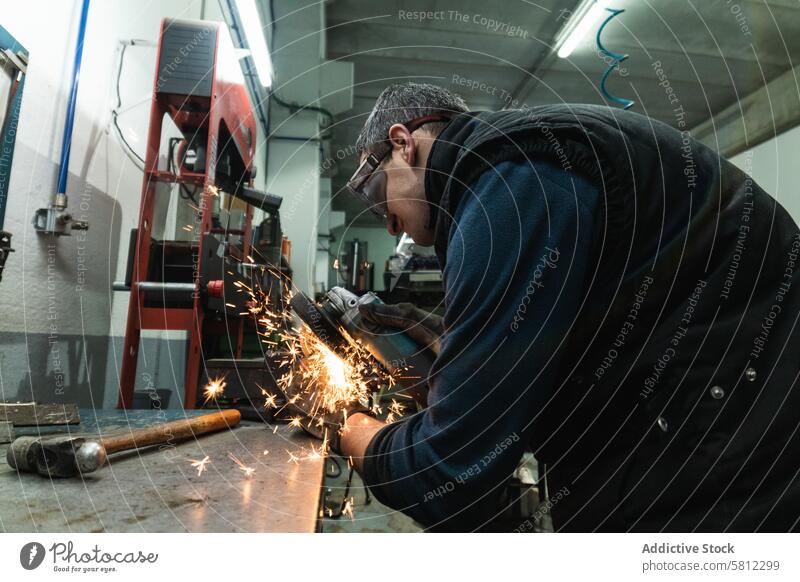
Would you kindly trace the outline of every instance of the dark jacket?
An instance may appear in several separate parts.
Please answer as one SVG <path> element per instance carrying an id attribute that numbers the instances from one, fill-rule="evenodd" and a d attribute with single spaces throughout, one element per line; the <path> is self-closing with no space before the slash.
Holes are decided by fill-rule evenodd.
<path id="1" fill-rule="evenodd" d="M 432 531 L 506 530 L 518 524 L 513 510 L 499 511 L 511 501 L 503 499 L 504 493 L 519 494 L 506 484 L 522 456 L 531 426 L 538 421 L 536 412 L 545 409 L 558 378 L 561 363 L 554 356 L 578 314 L 593 247 L 593 236 L 601 192 L 589 181 L 543 158 L 534 162 L 511 160 L 497 164 L 471 184 L 454 213 L 443 274 L 446 309 L 443 320 L 446 331 L 428 379 L 430 389 L 426 409 L 399 422 L 387 425 L 370 440 L 361 475 L 377 499 L 386 505 L 403 511 Z"/>
<path id="2" fill-rule="evenodd" d="M 590 179 L 600 188 L 602 202 L 577 322 L 567 334 L 554 395 L 526 436 L 538 460 L 546 464 L 549 490 L 569 490 L 551 509 L 555 526 L 560 531 L 624 530 L 647 531 L 783 531 L 800 528 L 800 390 L 795 387 L 800 370 L 798 319 L 800 312 L 799 266 L 800 230 L 785 210 L 742 171 L 685 132 L 631 112 L 590 105 L 550 105 L 526 110 L 459 115 L 436 140 L 426 174 L 426 188 L 433 210 L 437 253 L 444 268 L 451 225 L 465 189 L 488 169 L 504 161 L 546 157 Z"/>

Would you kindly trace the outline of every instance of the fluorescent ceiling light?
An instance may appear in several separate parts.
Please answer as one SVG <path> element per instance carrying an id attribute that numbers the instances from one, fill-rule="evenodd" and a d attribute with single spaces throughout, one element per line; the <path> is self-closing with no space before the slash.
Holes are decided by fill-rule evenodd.
<path id="1" fill-rule="evenodd" d="M 575 48 L 588 32 L 597 22 L 604 13 L 606 7 L 610 4 L 611 0 L 588 0 L 577 8 L 570 19 L 565 25 L 560 39 L 557 43 L 558 48 L 558 57 L 565 58 L 569 57 Z"/>
<path id="2" fill-rule="evenodd" d="M 254 0 L 236 0 L 236 5 L 239 16 L 240 22 L 244 29 L 247 42 L 259 79 L 263 87 L 268 88 L 272 85 L 273 68 L 258 10 Z"/>

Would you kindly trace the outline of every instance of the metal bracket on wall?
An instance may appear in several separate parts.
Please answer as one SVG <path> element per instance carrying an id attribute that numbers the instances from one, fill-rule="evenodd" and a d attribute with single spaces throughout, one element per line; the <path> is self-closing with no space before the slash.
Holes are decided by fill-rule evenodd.
<path id="1" fill-rule="evenodd" d="M 88 221 L 82 221 L 74 220 L 71 214 L 66 212 L 67 206 L 67 197 L 63 194 L 57 194 L 55 198 L 55 202 L 46 208 L 37 209 L 34 214 L 33 221 L 34 229 L 39 233 L 60 236 L 69 236 L 72 230 L 88 230 L 89 226 Z"/>

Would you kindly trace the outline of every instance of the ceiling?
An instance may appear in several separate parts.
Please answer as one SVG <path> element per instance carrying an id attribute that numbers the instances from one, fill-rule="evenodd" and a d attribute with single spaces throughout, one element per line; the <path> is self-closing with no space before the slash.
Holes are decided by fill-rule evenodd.
<path id="1" fill-rule="evenodd" d="M 483 0 L 331 0 L 326 4 L 327 58 L 354 62 L 354 108 L 336 117 L 330 148 L 348 152 L 381 90 L 391 83 L 411 80 L 435 83 L 459 93 L 473 110 L 562 102 L 606 103 L 599 89 L 599 79 L 607 67 L 597 52 L 593 31 L 587 34 L 568 59 L 557 58 L 553 49 L 558 33 L 571 12 L 581 3 L 576 0 L 506 0 L 502 3 Z M 609 50 L 629 55 L 622 72 L 612 74 L 606 86 L 610 93 L 636 101 L 633 109 L 675 126 L 677 117 L 652 63 L 659 62 L 685 112 L 687 126 L 692 128 L 800 62 L 800 0 L 619 0 L 610 6 L 626 10 L 607 25 L 601 40 Z M 332 208 L 346 211 L 348 220 L 364 225 L 374 224 L 358 203 L 343 194 L 335 195 Z M 349 156 L 339 164 L 332 191 L 338 193 L 355 165 L 355 157 Z M 420 18 L 414 11 L 435 12 Z"/>

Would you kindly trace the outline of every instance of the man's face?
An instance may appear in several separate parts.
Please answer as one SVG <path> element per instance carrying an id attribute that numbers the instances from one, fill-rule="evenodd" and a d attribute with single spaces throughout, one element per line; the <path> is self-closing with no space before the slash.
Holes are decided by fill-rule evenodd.
<path id="1" fill-rule="evenodd" d="M 419 246 L 429 246 L 433 244 L 433 230 L 427 228 L 428 214 L 428 205 L 425 192 L 424 181 L 425 170 L 430 149 L 434 140 L 433 136 L 422 128 L 415 131 L 412 136 L 402 124 L 396 124 L 389 129 L 389 136 L 392 149 L 383 162 L 382 168 L 386 175 L 386 195 L 388 212 L 387 227 L 388 232 L 395 236 L 405 231 Z"/>

